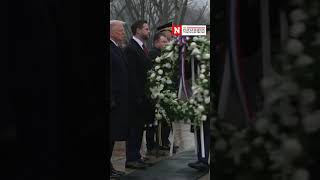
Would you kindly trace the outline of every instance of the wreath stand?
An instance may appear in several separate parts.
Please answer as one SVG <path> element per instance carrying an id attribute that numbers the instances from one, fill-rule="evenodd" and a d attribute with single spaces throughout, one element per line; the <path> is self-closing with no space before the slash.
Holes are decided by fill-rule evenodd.
<path id="1" fill-rule="evenodd" d="M 201 154 L 202 158 L 205 158 L 205 154 L 204 139 L 204 134 L 203 123 L 201 120 L 200 127 L 200 132 Z M 172 122 L 171 137 L 170 152 L 170 156 L 173 156 L 173 148 L 175 136 L 175 124 L 176 123 Z M 192 79 L 192 85 L 194 85 L 195 81 L 195 64 L 194 55 L 192 55 L 191 58 L 191 72 L 192 76 L 191 81 Z M 197 128 L 195 125 L 194 127 L 194 133 L 195 149 L 195 153 L 197 156 L 198 152 Z M 182 93 L 183 81 L 184 81 L 183 77 L 180 77 L 179 89 L 178 94 L 178 99 L 181 99 L 182 97 Z M 197 76 L 199 76 L 200 69 L 199 64 L 197 67 L 198 69 L 197 73 L 198 72 Z M 184 94 L 185 95 L 188 100 L 188 96 L 186 90 Z M 182 59 L 180 60 L 184 61 L 184 59 Z M 183 48 L 182 51 L 184 50 Z M 161 125 L 160 126 L 161 128 Z"/>

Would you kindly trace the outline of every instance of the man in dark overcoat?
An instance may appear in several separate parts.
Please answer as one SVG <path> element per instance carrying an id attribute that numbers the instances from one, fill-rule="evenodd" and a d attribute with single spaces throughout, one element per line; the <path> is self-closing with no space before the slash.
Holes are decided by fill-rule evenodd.
<path id="1" fill-rule="evenodd" d="M 120 43 L 124 40 L 125 34 L 123 24 L 125 24 L 121 21 L 115 20 L 110 20 L 110 55 L 111 79 L 110 112 L 110 130 L 109 132 L 111 145 L 110 146 L 109 157 L 111 170 L 110 177 L 118 177 L 124 175 L 124 173 L 116 170 L 112 167 L 111 160 L 112 153 L 115 141 L 124 141 L 127 139 L 128 127 L 128 63 L 124 54 L 124 53 L 120 47 Z"/>
<path id="2" fill-rule="evenodd" d="M 147 90 L 146 88 L 147 80 L 147 73 L 152 67 L 152 63 L 148 56 L 148 51 L 145 42 L 149 37 L 150 31 L 147 22 L 142 20 L 134 22 L 131 28 L 133 36 L 130 40 L 128 45 L 125 49 L 125 53 L 128 60 L 129 66 L 129 118 L 130 116 L 129 124 L 129 134 L 128 139 L 126 143 L 126 168 L 143 169 L 149 165 L 142 159 L 140 152 L 143 135 L 144 128 L 145 124 L 154 120 L 154 110 L 152 105 L 146 94 Z"/>

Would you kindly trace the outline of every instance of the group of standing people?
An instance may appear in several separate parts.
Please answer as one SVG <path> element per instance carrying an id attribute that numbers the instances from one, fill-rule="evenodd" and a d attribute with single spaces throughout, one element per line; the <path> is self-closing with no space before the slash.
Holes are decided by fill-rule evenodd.
<path id="1" fill-rule="evenodd" d="M 158 28 L 158 32 L 154 36 L 152 49 L 149 51 L 146 46 L 146 42 L 150 36 L 150 30 L 147 21 L 141 20 L 136 21 L 131 25 L 131 29 L 133 36 L 129 41 L 126 47 L 122 49 L 121 45 L 125 39 L 124 22 L 117 20 L 110 20 L 110 43 L 111 91 L 108 99 L 110 115 L 110 142 L 108 156 L 108 161 L 110 161 L 110 178 L 116 178 L 125 175 L 125 173 L 114 169 L 111 162 L 111 158 L 115 141 L 126 141 L 126 159 L 125 168 L 144 169 L 153 164 L 147 162 L 148 158 L 142 156 L 140 152 L 144 130 L 146 130 L 147 155 L 156 156 L 165 156 L 169 150 L 170 144 L 169 138 L 170 130 L 170 125 L 165 123 L 161 126 L 161 137 L 158 136 L 158 126 L 154 123 L 155 115 L 155 110 L 153 105 L 146 93 L 147 86 L 147 72 L 153 68 L 153 60 L 157 57 L 161 55 L 161 50 L 172 39 L 171 30 L 171 23 Z M 175 151 L 179 146 L 174 146 Z M 161 139 L 161 142 L 154 139 Z"/>

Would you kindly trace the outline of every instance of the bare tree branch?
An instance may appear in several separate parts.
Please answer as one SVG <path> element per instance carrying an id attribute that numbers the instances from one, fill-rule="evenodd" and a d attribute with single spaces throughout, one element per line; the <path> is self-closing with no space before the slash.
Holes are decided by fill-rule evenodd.
<path id="1" fill-rule="evenodd" d="M 118 9 L 114 4 L 113 7 L 114 5 L 115 16 L 114 14 L 115 19 L 118 19 L 122 13 L 125 9 L 125 6 L 123 6 L 119 11 Z"/>
<path id="2" fill-rule="evenodd" d="M 196 23 L 200 21 L 203 16 L 208 5 L 208 0 L 205 5 L 204 5 L 200 11 L 200 13 L 198 17 L 194 23 Z"/>
<path id="3" fill-rule="evenodd" d="M 187 9 L 188 1 L 189 0 L 184 0 L 183 4 L 182 5 L 181 14 L 179 14 L 180 19 L 179 20 L 179 24 L 182 24 L 184 21 L 185 14 Z"/>

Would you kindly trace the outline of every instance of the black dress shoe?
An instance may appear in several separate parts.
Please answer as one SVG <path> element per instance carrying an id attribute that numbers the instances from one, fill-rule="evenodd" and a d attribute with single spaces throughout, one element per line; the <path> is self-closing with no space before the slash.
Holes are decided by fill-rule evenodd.
<path id="1" fill-rule="evenodd" d="M 157 157 L 161 156 L 165 156 L 168 154 L 164 152 L 157 149 L 152 149 L 154 150 L 149 150 L 147 151 L 147 155 L 152 156 L 156 156 Z"/>
<path id="2" fill-rule="evenodd" d="M 151 159 L 147 157 L 142 157 L 140 158 L 144 161 L 147 161 Z"/>
<path id="3" fill-rule="evenodd" d="M 139 162 L 146 165 L 147 166 L 153 166 L 155 164 L 145 161 L 147 160 L 142 159 L 140 160 L 139 161 Z"/>
<path id="4" fill-rule="evenodd" d="M 159 149 L 162 150 L 166 150 L 166 151 L 170 150 L 170 147 L 168 146 L 160 146 Z"/>
<path id="5" fill-rule="evenodd" d="M 110 171 L 115 174 L 117 174 L 121 176 L 123 176 L 127 173 L 113 169 Z"/>
<path id="6" fill-rule="evenodd" d="M 121 177 L 121 175 L 114 173 L 116 172 L 111 171 L 110 174 L 110 179 L 117 179 Z"/>
<path id="7" fill-rule="evenodd" d="M 209 165 L 206 163 L 198 161 L 198 162 L 193 163 L 189 163 L 188 166 L 192 168 L 197 169 L 197 170 L 206 172 L 209 171 Z"/>
<path id="8" fill-rule="evenodd" d="M 135 161 L 133 162 L 126 162 L 125 167 L 125 168 L 138 169 L 143 169 L 147 168 L 147 165 L 146 164 L 141 162 L 142 161 Z"/>

